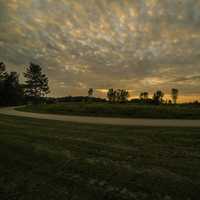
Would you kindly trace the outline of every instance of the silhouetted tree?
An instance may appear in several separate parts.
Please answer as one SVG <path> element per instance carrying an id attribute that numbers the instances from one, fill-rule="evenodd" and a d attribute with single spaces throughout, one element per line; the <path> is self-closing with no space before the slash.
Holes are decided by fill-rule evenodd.
<path id="1" fill-rule="evenodd" d="M 45 74 L 42 73 L 42 69 L 40 66 L 33 63 L 30 63 L 30 66 L 27 68 L 25 74 L 24 72 L 25 79 L 26 77 L 26 81 L 25 92 L 26 96 L 36 98 L 43 97 L 49 93 L 48 79 Z"/>
<path id="2" fill-rule="evenodd" d="M 154 92 L 153 100 L 155 104 L 161 104 L 163 101 L 164 93 L 160 90 L 158 90 L 155 94 Z"/>
<path id="3" fill-rule="evenodd" d="M 142 92 L 140 95 L 140 99 L 142 100 L 146 100 L 150 97 L 149 96 L 148 92 Z"/>
<path id="4" fill-rule="evenodd" d="M 179 92 L 178 89 L 172 88 L 171 93 L 172 100 L 175 105 L 177 103 L 178 95 Z"/>
<path id="5" fill-rule="evenodd" d="M 89 88 L 88 93 L 88 97 L 92 97 L 94 92 L 93 88 Z"/>
<path id="6" fill-rule="evenodd" d="M 5 69 L 6 71 L 6 67 L 4 63 L 2 62 L 0 62 L 0 81 L 2 81 L 5 77 L 6 73 Z"/>
<path id="7" fill-rule="evenodd" d="M 6 75 L 4 83 L 4 104 L 9 105 L 16 105 L 22 102 L 23 98 L 23 91 L 22 87 L 19 82 L 19 76 L 17 72 L 10 72 L 10 73 Z"/>
<path id="8" fill-rule="evenodd" d="M 108 88 L 107 97 L 110 102 L 114 102 L 115 97 L 115 93 L 113 88 L 110 88 L 109 90 Z"/>
<path id="9" fill-rule="evenodd" d="M 19 75 L 15 72 L 6 73 L 6 67 L 4 63 L 0 63 L 0 104 L 3 105 L 15 105 L 20 104 L 23 98 L 23 91 L 21 86 L 19 82 Z"/>
<path id="10" fill-rule="evenodd" d="M 117 102 L 126 102 L 127 101 L 129 96 L 129 92 L 127 90 L 119 89 L 115 92 L 117 92 Z"/>
<path id="11" fill-rule="evenodd" d="M 118 89 L 114 91 L 114 94 L 115 98 L 114 96 L 115 102 L 120 102 L 121 98 L 121 91 L 122 90 Z"/>
<path id="12" fill-rule="evenodd" d="M 6 75 L 7 74 L 5 70 L 6 69 L 5 64 L 1 62 L 0 65 L 0 104 L 3 104 L 4 100 L 3 101 L 4 95 L 4 83 Z"/>
<path id="13" fill-rule="evenodd" d="M 2 86 L 4 80 L 6 75 L 7 74 L 5 70 L 6 70 L 6 68 L 5 64 L 1 62 L 0 65 L 0 86 Z"/>
<path id="14" fill-rule="evenodd" d="M 110 102 L 125 102 L 127 101 L 129 96 L 129 92 L 126 90 L 119 89 L 115 90 L 113 90 L 112 88 L 108 90 L 107 96 Z"/>

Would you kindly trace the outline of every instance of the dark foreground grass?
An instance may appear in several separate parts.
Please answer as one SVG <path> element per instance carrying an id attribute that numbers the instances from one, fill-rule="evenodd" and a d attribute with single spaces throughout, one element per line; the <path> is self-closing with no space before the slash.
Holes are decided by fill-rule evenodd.
<path id="1" fill-rule="evenodd" d="M 24 108 L 19 108 L 18 110 L 28 111 L 29 112 L 50 113 L 56 114 L 73 115 L 101 116 L 112 117 L 120 117 L 141 118 L 158 118 L 171 119 L 169 118 L 178 119 L 200 119 L 200 106 L 188 105 L 158 105 L 160 106 L 152 105 L 138 105 L 130 103 L 126 104 L 97 103 L 77 102 L 73 103 L 72 102 L 68 103 L 60 104 L 35 105 L 31 105 Z"/>
<path id="2" fill-rule="evenodd" d="M 88 125 L 28 119 L 24 118 L 10 117 L 0 115 L 0 199 L 3 200 L 110 200 L 168 200 L 172 199 L 189 200 L 198 200 L 200 196 L 200 130 L 193 128 L 153 128 Z"/>

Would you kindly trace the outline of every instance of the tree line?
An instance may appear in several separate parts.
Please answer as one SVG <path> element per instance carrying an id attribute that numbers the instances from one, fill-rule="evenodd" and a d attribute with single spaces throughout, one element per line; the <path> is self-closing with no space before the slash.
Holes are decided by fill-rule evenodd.
<path id="1" fill-rule="evenodd" d="M 171 96 L 172 100 L 164 101 L 164 95 L 165 95 L 163 91 L 159 90 L 154 93 L 152 98 L 149 97 L 149 93 L 148 92 L 144 92 L 140 93 L 139 98 L 140 99 L 133 99 L 130 101 L 134 101 L 138 103 L 141 102 L 139 103 L 149 104 L 147 103 L 156 104 L 161 104 L 165 103 L 170 104 L 176 104 L 178 99 L 179 91 L 178 89 L 172 88 L 171 91 Z M 122 103 L 127 102 L 130 96 L 130 94 L 128 90 L 122 89 L 116 89 L 110 88 L 109 90 L 108 88 L 107 97 L 108 101 L 114 103 Z M 94 93 L 94 89 L 93 88 L 89 88 L 88 93 L 88 97 L 92 97 Z"/>
<path id="2" fill-rule="evenodd" d="M 179 90 L 175 88 L 172 88 L 171 91 L 171 100 L 164 100 L 164 97 L 165 95 L 163 91 L 159 90 L 154 93 L 152 98 L 149 98 L 149 94 L 148 92 L 144 92 L 140 93 L 140 101 L 141 99 L 144 103 L 147 102 L 145 103 L 151 102 L 155 104 L 163 104 L 161 103 L 173 104 L 171 103 L 175 104 L 177 103 L 179 92 Z"/>
<path id="3" fill-rule="evenodd" d="M 41 66 L 33 63 L 30 63 L 23 75 L 25 79 L 25 83 L 20 83 L 19 78 L 19 74 L 16 72 L 6 72 L 6 65 L 2 62 L 0 62 L 0 105 L 17 105 L 27 103 L 29 102 L 34 103 L 41 103 L 45 98 L 50 91 L 48 83 L 48 78 L 42 71 Z M 139 94 L 139 99 L 134 99 L 130 100 L 131 102 L 149 104 L 157 104 L 157 105 L 165 103 L 171 104 L 174 103 L 176 105 L 179 93 L 178 89 L 172 88 L 171 93 L 171 99 L 173 100 L 164 101 L 164 95 L 165 95 L 163 91 L 159 90 L 154 93 L 151 99 L 148 92 L 143 92 Z M 117 89 L 109 88 L 107 94 L 107 98 L 109 102 L 114 103 L 123 103 L 129 101 L 130 94 L 128 90 L 122 89 Z M 101 98 L 94 98 L 94 88 L 89 88 L 87 97 L 79 97 L 75 98 L 76 101 L 86 100 L 101 101 Z M 58 99 L 54 98 L 47 98 L 50 103 L 57 102 L 64 100 L 73 100 L 75 97 L 68 98 L 63 97 Z"/>
<path id="4" fill-rule="evenodd" d="M 6 66 L 2 61 L 0 64 L 0 105 L 17 105 L 21 104 L 26 103 L 30 101 L 34 102 L 39 101 L 40 98 L 45 96 L 50 92 L 48 84 L 48 77 L 42 72 L 42 68 L 39 65 L 32 63 L 27 67 L 25 72 L 23 74 L 25 79 L 25 83 L 20 83 L 19 78 L 19 74 L 16 72 L 7 72 L 6 67 Z"/>

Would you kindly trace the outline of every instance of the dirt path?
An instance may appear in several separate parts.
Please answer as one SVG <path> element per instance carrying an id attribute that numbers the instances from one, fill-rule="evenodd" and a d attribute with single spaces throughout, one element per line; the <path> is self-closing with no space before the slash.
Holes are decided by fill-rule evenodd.
<path id="1" fill-rule="evenodd" d="M 55 120 L 59 121 L 70 122 L 81 123 L 100 124 L 117 125 L 140 126 L 161 127 L 199 127 L 200 129 L 200 120 L 187 120 L 167 119 L 147 119 L 121 118 L 101 117 L 97 117 L 77 116 L 57 115 L 55 114 L 47 114 L 33 113 L 17 111 L 16 112 L 15 107 L 9 107 L 5 108 L 0 108 L 0 114 L 2 114 L 21 117 L 25 117 L 39 119 Z"/>

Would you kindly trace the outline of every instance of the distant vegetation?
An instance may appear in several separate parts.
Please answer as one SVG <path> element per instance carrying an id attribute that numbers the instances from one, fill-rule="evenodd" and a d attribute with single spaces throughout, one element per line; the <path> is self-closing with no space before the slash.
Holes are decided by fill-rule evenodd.
<path id="1" fill-rule="evenodd" d="M 179 90 L 174 87 L 171 91 L 171 100 L 164 100 L 165 95 L 163 91 L 159 90 L 154 93 L 152 99 L 147 91 L 139 93 L 139 98 L 134 99 L 130 99 L 130 95 L 128 90 L 124 89 L 119 89 L 109 88 L 105 99 L 95 97 L 95 88 L 89 88 L 87 96 L 77 96 L 73 97 L 71 96 L 59 98 L 55 98 L 47 97 L 50 91 L 48 83 L 48 77 L 42 72 L 42 68 L 39 65 L 32 63 L 27 67 L 25 73 L 23 74 L 25 79 L 25 83 L 19 83 L 19 74 L 16 72 L 12 72 L 8 73 L 6 70 L 6 67 L 4 63 L 0 63 L 0 106 L 18 105 L 27 104 L 59 103 L 62 102 L 107 102 L 107 101 L 114 104 L 119 103 L 131 103 L 142 104 L 146 105 L 149 104 L 153 105 L 170 104 L 177 104 L 179 94 Z M 192 104 L 200 104 L 197 101 Z"/>
<path id="2" fill-rule="evenodd" d="M 160 106 L 148 104 L 147 105 L 141 104 L 131 103 L 121 104 L 105 102 L 104 103 L 98 102 L 93 102 L 90 101 L 86 102 L 71 102 L 51 104 L 47 104 L 31 105 L 17 109 L 19 110 L 31 112 L 48 113 L 68 115 L 96 116 L 111 117 L 139 118 L 155 118 L 172 119 L 170 118 L 179 119 L 200 119 L 200 106 L 190 105 L 160 105 Z"/>

